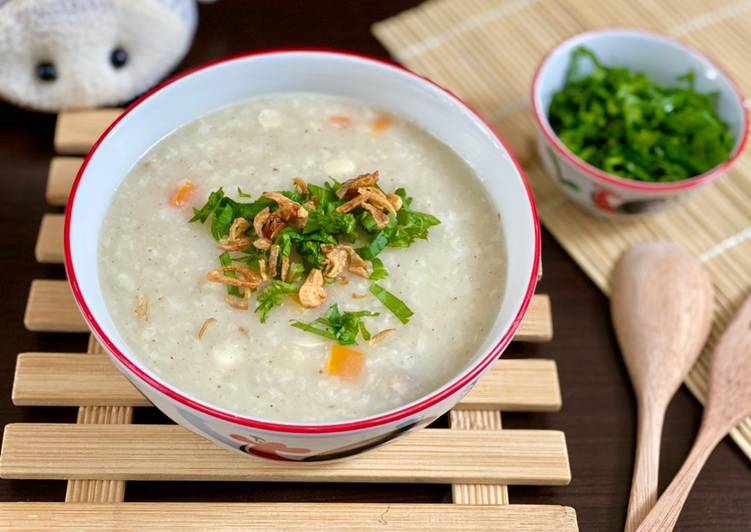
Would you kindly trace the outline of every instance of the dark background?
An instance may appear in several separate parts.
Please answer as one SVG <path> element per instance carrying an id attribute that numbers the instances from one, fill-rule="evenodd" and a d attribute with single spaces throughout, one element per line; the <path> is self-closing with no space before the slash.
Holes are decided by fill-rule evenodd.
<path id="1" fill-rule="evenodd" d="M 622 530 L 635 445 L 635 405 L 628 378 L 610 326 L 607 300 L 545 231 L 543 235 L 544 279 L 538 291 L 552 295 L 555 337 L 551 344 L 512 344 L 505 356 L 539 356 L 557 360 L 563 397 L 563 411 L 553 414 L 504 414 L 505 428 L 551 428 L 566 432 L 573 479 L 568 487 L 511 487 L 511 503 L 558 504 L 574 506 L 582 530 Z M 63 267 L 36 264 L 33 251 L 42 212 L 52 211 L 43 200 L 49 160 L 54 155 L 52 144 L 55 116 L 30 113 L 0 103 L 0 270 L 3 294 L 0 310 L 0 422 L 75 422 L 74 408 L 24 408 L 11 405 L 10 396 L 16 354 L 31 351 L 85 352 L 85 335 L 29 333 L 21 323 L 32 278 L 64 278 Z M 224 1 L 201 7 L 199 28 L 193 48 L 180 69 L 251 49 L 301 45 L 343 48 L 380 56 L 388 54 L 371 34 L 368 26 L 418 3 L 410 0 L 368 1 Z M 126 501 L 318 501 L 437 502 L 451 500 L 448 485 L 376 485 L 174 482 L 128 482 Z M 751 530 L 751 471 L 748 460 L 728 438 L 713 454 L 693 489 L 677 527 L 682 530 Z M 660 490 L 664 489 L 686 455 L 700 423 L 701 406 L 683 387 L 670 405 L 664 429 Z M 65 482 L 0 480 L 0 501 L 63 501 Z M 155 409 L 136 409 L 135 422 L 167 422 Z"/>

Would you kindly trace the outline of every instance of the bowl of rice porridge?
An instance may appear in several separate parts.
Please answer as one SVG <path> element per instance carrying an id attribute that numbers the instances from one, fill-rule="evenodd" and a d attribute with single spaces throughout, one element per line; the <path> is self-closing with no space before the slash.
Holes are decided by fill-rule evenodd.
<path id="1" fill-rule="evenodd" d="M 179 424 L 227 448 L 268 459 L 305 462 L 341 459 L 368 450 L 429 423 L 456 404 L 500 355 L 518 327 L 534 290 L 539 262 L 540 233 L 533 198 L 518 164 L 492 129 L 472 110 L 448 91 L 396 65 L 343 52 L 302 50 L 253 53 L 216 62 L 169 81 L 134 103 L 99 139 L 81 168 L 71 192 L 65 224 L 65 261 L 74 296 L 89 326 L 115 364 L 152 403 Z"/>

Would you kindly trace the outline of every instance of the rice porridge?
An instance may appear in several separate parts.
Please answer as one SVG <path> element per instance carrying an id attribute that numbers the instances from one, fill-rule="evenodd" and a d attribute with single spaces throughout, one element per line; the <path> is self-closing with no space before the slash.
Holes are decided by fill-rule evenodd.
<path id="1" fill-rule="evenodd" d="M 300 422 L 344 421 L 376 414 L 404 405 L 443 385 L 468 364 L 488 335 L 500 305 L 506 277 L 501 221 L 474 173 L 452 150 L 411 123 L 355 101 L 313 94 L 285 94 L 259 98 L 209 114 L 178 129 L 153 146 L 133 168 L 114 195 L 100 235 L 98 268 L 103 292 L 112 320 L 136 357 L 166 382 L 197 399 L 240 414 L 273 421 Z"/>

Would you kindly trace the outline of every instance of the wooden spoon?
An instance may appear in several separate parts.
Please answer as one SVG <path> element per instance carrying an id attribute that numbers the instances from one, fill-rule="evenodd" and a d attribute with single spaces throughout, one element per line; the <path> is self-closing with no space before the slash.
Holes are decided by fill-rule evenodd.
<path id="1" fill-rule="evenodd" d="M 638 532 L 655 531 L 669 531 L 673 529 L 691 488 L 704 464 L 716 446 L 734 426 L 751 413 L 751 296 L 749 296 L 739 310 L 719 341 L 712 354 L 708 396 L 700 429 L 692 449 L 678 473 L 656 504 L 638 528 Z"/>
<path id="2" fill-rule="evenodd" d="M 697 358 L 710 330 L 713 311 L 713 293 L 711 281 L 697 260 L 672 242 L 644 242 L 629 249 L 620 259 L 615 268 L 612 281 L 611 308 L 614 327 L 635 392 L 638 410 L 637 447 L 626 525 L 626 532 L 633 532 L 656 502 L 660 442 L 664 417 L 668 404 Z"/>

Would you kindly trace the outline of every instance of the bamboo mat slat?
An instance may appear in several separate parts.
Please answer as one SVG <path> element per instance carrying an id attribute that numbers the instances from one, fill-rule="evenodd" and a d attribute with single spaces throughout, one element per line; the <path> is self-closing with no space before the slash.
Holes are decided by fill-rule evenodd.
<path id="1" fill-rule="evenodd" d="M 635 0 L 628 2 L 604 0 L 595 6 L 588 0 L 474 0 L 467 2 L 433 0 L 373 26 L 373 32 L 398 62 L 454 91 L 492 120 L 520 159 L 534 189 L 542 222 L 600 289 L 608 294 L 610 273 L 620 254 L 636 242 L 649 239 L 670 239 L 700 257 L 714 281 L 718 308 L 714 331 L 705 351 L 685 383 L 698 400 L 705 401 L 708 353 L 718 335 L 751 286 L 751 158 L 748 149 L 731 172 L 680 207 L 658 215 L 620 223 L 593 218 L 564 199 L 553 182 L 540 170 L 534 148 L 535 128 L 529 107 L 529 90 L 534 70 L 547 51 L 569 36 L 590 29 L 606 27 L 637 27 L 673 34 L 714 56 L 733 75 L 745 95 L 751 94 L 751 55 L 745 52 L 751 47 L 751 0 Z M 744 420 L 730 435 L 751 459 L 751 419 Z"/>
<path id="2" fill-rule="evenodd" d="M 31 479 L 162 480 L 198 480 L 308 482 L 369 482 L 452 483 L 563 485 L 571 481 L 565 438 L 562 432 L 549 430 L 485 430 L 481 431 L 426 429 L 409 434 L 391 444 L 342 462 L 304 465 L 252 459 L 227 450 L 177 425 L 112 424 L 98 425 L 50 423 L 6 424 L 0 459 L 0 476 L 4 478 Z"/>
<path id="3" fill-rule="evenodd" d="M 13 404 L 21 406 L 147 406 L 151 404 L 114 366 L 106 355 L 93 356 L 86 354 L 62 353 L 23 353 L 18 356 L 12 394 Z M 552 360 L 529 359 L 503 359 L 496 362 L 493 367 L 462 400 L 458 407 L 465 410 L 542 411 L 559 411 L 561 402 L 556 364 Z"/>
<path id="4" fill-rule="evenodd" d="M 20 531 L 43 530 L 54 532 L 89 530 L 233 530 L 307 532 L 312 530 L 355 531 L 363 532 L 393 530 L 408 532 L 453 532 L 459 530 L 470 532 L 504 531 L 511 532 L 567 532 L 578 530 L 575 512 L 569 507 L 546 505 L 517 505 L 476 507 L 471 505 L 355 503 L 167 503 L 83 504 L 70 505 L 52 502 L 20 502 L 16 503 L 0 503 L 0 528 Z"/>

